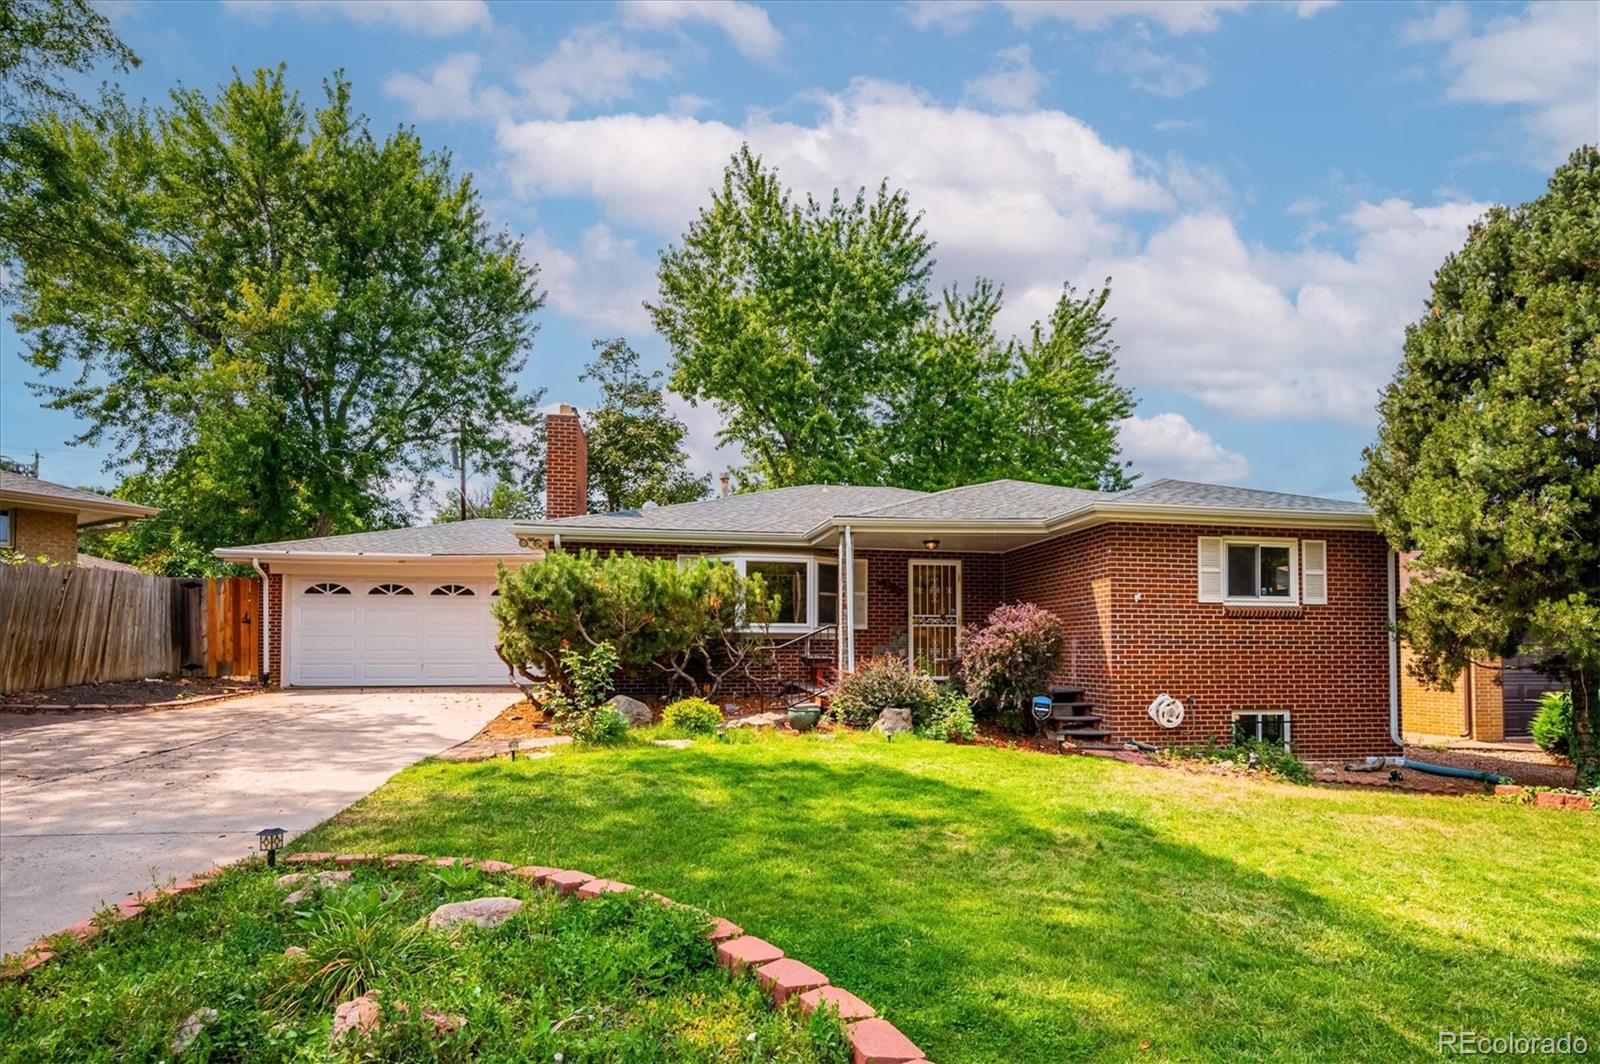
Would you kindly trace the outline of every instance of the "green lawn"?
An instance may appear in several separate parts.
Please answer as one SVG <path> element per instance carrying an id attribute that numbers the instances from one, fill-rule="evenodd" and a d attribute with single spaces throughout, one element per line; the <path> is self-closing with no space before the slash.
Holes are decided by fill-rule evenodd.
<path id="1" fill-rule="evenodd" d="M 1600 817 L 1478 800 L 1304 787 L 911 739 L 844 737 L 698 743 L 687 751 L 638 746 L 515 763 L 420 764 L 299 841 L 304 850 L 411 850 L 567 866 L 635 883 L 730 918 L 872 1002 L 938 1062 L 1204 1058 L 1395 1059 L 1434 1054 L 1440 1029 L 1550 1035 L 1578 1032 L 1600 1046 Z"/>

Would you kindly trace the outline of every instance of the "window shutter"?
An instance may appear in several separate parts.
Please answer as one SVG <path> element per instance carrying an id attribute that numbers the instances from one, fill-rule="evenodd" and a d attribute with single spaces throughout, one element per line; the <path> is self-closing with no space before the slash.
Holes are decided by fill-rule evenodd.
<path id="1" fill-rule="evenodd" d="M 1198 600 L 1204 602 L 1220 602 L 1224 600 L 1223 573 L 1223 542 L 1220 538 L 1210 537 L 1199 537 L 1198 542 Z"/>
<path id="2" fill-rule="evenodd" d="M 1301 586 L 1303 604 L 1327 604 L 1326 542 L 1322 540 L 1303 540 L 1301 544 L 1302 577 Z"/>
<path id="3" fill-rule="evenodd" d="M 854 572 L 852 582 L 852 594 L 850 608 L 850 623 L 854 629 L 865 629 L 868 624 L 868 562 L 864 559 L 857 559 L 854 563 Z"/>

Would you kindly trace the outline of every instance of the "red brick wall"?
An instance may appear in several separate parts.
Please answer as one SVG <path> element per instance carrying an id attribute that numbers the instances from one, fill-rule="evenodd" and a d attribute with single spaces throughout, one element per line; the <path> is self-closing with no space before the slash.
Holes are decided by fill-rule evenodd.
<path id="1" fill-rule="evenodd" d="M 267 610 L 268 636 L 268 686 L 283 687 L 285 683 L 285 674 L 283 655 L 284 579 L 282 575 L 272 573 L 270 564 L 263 564 L 262 568 L 268 572 L 266 591 L 268 597 Z"/>
<path id="2" fill-rule="evenodd" d="M 1388 736 L 1388 664 L 1386 546 L 1376 533 L 1129 523 L 1108 525 L 1007 556 L 1007 594 L 1012 599 L 1031 599 L 1063 613 L 1080 642 L 1077 668 L 1064 656 L 1061 680 L 1085 684 L 1114 737 L 1165 743 L 1200 743 L 1210 735 L 1226 741 L 1234 712 L 1289 711 L 1294 745 L 1303 756 L 1324 759 L 1393 751 Z M 1221 604 L 1196 601 L 1196 540 L 1218 534 L 1326 540 L 1329 603 L 1263 616 L 1246 616 Z M 1184 725 L 1170 732 L 1147 715 L 1148 703 L 1162 691 L 1189 703 Z M 1084 655 L 1089 612 L 1102 627 L 1102 647 Z M 1074 564 L 1067 556 L 1081 539 L 1085 561 Z M 1063 551 L 1055 577 L 1048 563 L 1051 550 Z"/>
<path id="3" fill-rule="evenodd" d="M 1061 665 L 1055 680 L 1085 689 L 1087 700 L 1100 707 L 1113 703 L 1110 637 L 1111 630 L 1112 551 L 1116 537 L 1111 526 L 1100 526 L 1013 551 L 1003 557 L 1003 597 L 1010 602 L 1031 602 L 1053 611 L 1064 620 L 1066 638 Z"/>
<path id="4" fill-rule="evenodd" d="M 75 566 L 78 549 L 78 532 L 75 512 L 67 512 L 19 508 L 13 512 L 12 534 L 14 549 L 29 559 L 43 556 L 54 562 Z"/>
<path id="5" fill-rule="evenodd" d="M 546 515 L 550 520 L 587 514 L 588 483 L 587 478 L 587 445 L 579 416 L 572 407 L 563 406 L 559 412 L 547 414 L 546 505 Z"/>

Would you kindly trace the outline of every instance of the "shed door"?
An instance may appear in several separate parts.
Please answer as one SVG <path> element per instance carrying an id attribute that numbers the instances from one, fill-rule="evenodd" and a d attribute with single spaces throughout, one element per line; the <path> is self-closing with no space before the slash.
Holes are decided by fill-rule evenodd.
<path id="1" fill-rule="evenodd" d="M 507 684 L 507 670 L 493 650 L 498 635 L 491 611 L 495 584 L 491 581 L 393 575 L 359 579 L 299 577 L 288 583 L 290 628 L 286 674 L 292 686 L 425 686 Z"/>
<path id="2" fill-rule="evenodd" d="M 908 647 L 911 662 L 938 678 L 948 677 L 955 657 L 956 643 L 961 621 L 961 569 L 959 561 L 933 561 L 911 560 L 909 574 L 909 634 Z"/>
<path id="3" fill-rule="evenodd" d="M 1525 656 L 1505 660 L 1502 678 L 1504 735 L 1509 736 L 1525 736 L 1530 734 L 1532 720 L 1537 711 L 1539 699 L 1547 691 L 1564 689 L 1562 683 L 1535 670 Z"/>

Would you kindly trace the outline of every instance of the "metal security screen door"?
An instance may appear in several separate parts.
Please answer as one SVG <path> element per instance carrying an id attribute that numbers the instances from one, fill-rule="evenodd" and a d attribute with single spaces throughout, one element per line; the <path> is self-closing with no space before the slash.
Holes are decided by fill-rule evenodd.
<path id="1" fill-rule="evenodd" d="M 909 584 L 910 627 L 909 650 L 911 662 L 936 677 L 948 677 L 955 654 L 957 636 L 960 626 L 961 570 L 959 561 L 914 561 L 910 563 Z"/>

